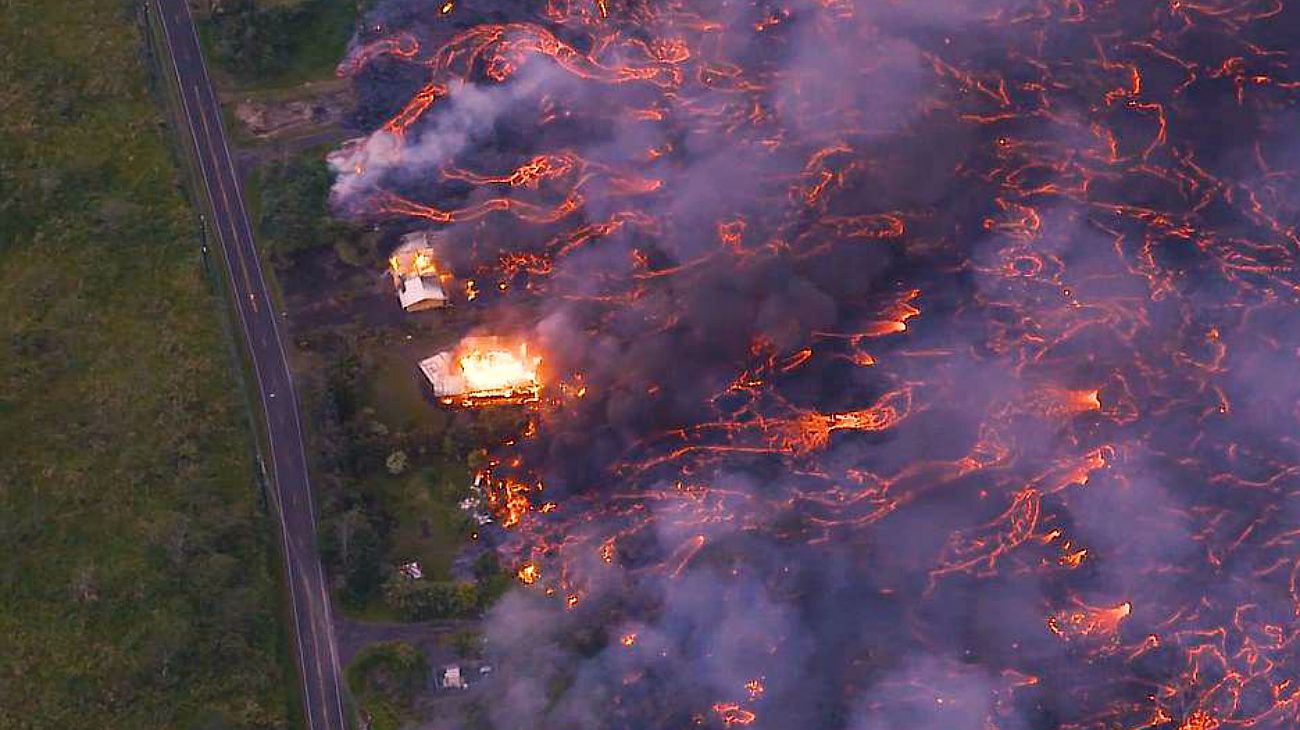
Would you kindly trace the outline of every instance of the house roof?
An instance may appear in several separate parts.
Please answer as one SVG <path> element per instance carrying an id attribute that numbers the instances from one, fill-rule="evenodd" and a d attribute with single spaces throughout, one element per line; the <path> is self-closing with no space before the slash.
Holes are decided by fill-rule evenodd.
<path id="1" fill-rule="evenodd" d="M 442 352 L 419 362 L 419 368 L 432 387 L 435 396 L 446 404 L 466 406 L 536 401 L 539 396 L 541 387 L 536 374 L 537 359 L 528 357 L 526 350 L 518 349 L 519 367 L 528 371 L 531 363 L 530 377 L 509 378 L 481 377 L 476 381 L 473 373 L 466 374 L 462 366 L 464 353 L 515 354 L 516 350 L 494 337 L 472 337 L 464 339 L 458 348 Z"/>
<path id="2" fill-rule="evenodd" d="M 425 303 L 441 306 L 447 302 L 447 297 L 440 280 L 435 276 L 409 276 L 402 279 L 398 286 L 398 295 L 402 308 L 409 310 Z"/>

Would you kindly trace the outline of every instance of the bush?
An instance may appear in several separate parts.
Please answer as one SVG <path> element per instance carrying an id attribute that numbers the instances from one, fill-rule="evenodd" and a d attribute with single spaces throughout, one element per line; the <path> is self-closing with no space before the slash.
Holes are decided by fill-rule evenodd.
<path id="1" fill-rule="evenodd" d="M 383 555 L 385 546 L 381 533 L 370 516 L 361 510 L 355 508 L 338 515 L 328 517 L 321 525 L 320 540 L 322 559 L 342 577 L 343 587 L 340 597 L 347 606 L 361 606 L 378 594 L 384 579 Z"/>
<path id="2" fill-rule="evenodd" d="M 287 67 L 291 52 L 289 27 L 297 14 L 296 9 L 288 10 L 277 8 L 265 10 L 259 9 L 253 0 L 230 0 L 214 13 L 211 22 L 215 37 L 214 50 L 218 64 L 239 76 L 255 76 L 281 71 Z"/>
<path id="3" fill-rule="evenodd" d="M 324 160 L 314 154 L 271 164 L 262 169 L 260 233 L 271 252 L 282 260 L 293 253 L 334 244 L 337 240 L 347 240 L 352 234 L 350 227 L 329 215 L 329 198 L 331 186 L 331 174 Z"/>
<path id="4" fill-rule="evenodd" d="M 346 674 L 349 687 L 354 694 L 361 696 L 378 693 L 397 699 L 407 700 L 426 685 L 429 675 L 428 663 L 422 652 L 416 647 L 404 642 L 387 642 L 374 645 L 363 650 L 347 669 Z"/>
<path id="5" fill-rule="evenodd" d="M 388 642 L 374 645 L 363 650 L 347 669 L 346 676 L 351 694 L 360 701 L 362 714 L 369 717 L 375 730 L 400 727 L 403 718 L 409 716 L 413 710 L 415 697 L 427 686 L 429 675 L 428 661 L 418 648 L 403 642 Z"/>
<path id="6" fill-rule="evenodd" d="M 224 0 L 206 25 L 215 62 L 225 71 L 245 81 L 294 80 L 327 75 L 341 56 L 354 29 L 356 5 L 354 0 L 301 0 L 292 4 L 259 2 L 255 0 Z"/>
<path id="7" fill-rule="evenodd" d="M 477 659 L 482 655 L 483 638 L 479 632 L 468 629 L 455 632 L 451 637 L 452 650 L 462 659 Z"/>
<path id="8" fill-rule="evenodd" d="M 409 458 L 405 451 L 399 449 L 390 453 L 386 460 L 386 467 L 389 473 L 396 476 L 405 472 L 409 464 Z"/>
<path id="9" fill-rule="evenodd" d="M 480 611 L 485 611 L 489 608 L 514 585 L 514 576 L 501 568 L 499 561 L 495 553 L 491 552 L 485 552 L 476 559 L 473 566 L 473 571 L 478 589 L 478 607 Z"/>
<path id="10" fill-rule="evenodd" d="M 400 613 L 406 620 L 420 621 L 474 617 L 478 612 L 480 598 L 478 587 L 471 583 L 440 581 L 411 581 L 397 579 L 389 582 L 386 588 L 385 597 L 389 605 Z"/>

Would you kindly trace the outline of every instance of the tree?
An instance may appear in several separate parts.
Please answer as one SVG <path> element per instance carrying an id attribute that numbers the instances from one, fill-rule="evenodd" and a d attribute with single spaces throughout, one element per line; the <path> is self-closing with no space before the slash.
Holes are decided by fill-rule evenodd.
<path id="1" fill-rule="evenodd" d="M 331 186 L 331 175 L 326 163 L 317 156 L 296 158 L 269 165 L 263 169 L 262 211 L 259 223 L 261 233 L 275 256 L 282 258 L 296 252 L 331 245 L 337 238 L 345 238 L 351 234 L 349 227 L 329 216 L 329 198 Z"/>
<path id="2" fill-rule="evenodd" d="M 399 475 L 405 472 L 409 463 L 408 455 L 402 450 L 398 449 L 390 453 L 385 462 L 386 467 L 390 474 L 395 475 Z"/>
<path id="3" fill-rule="evenodd" d="M 322 527 L 321 536 L 322 557 L 343 579 L 342 599 L 351 606 L 363 605 L 376 595 L 383 584 L 384 577 L 383 562 L 383 544 L 379 533 L 368 514 L 356 507 L 326 521 Z"/>
<path id="4" fill-rule="evenodd" d="M 369 705 L 374 705 L 376 700 L 385 701 L 403 710 L 409 710 L 413 699 L 427 684 L 429 676 L 429 666 L 422 651 L 407 642 L 385 642 L 368 647 L 362 651 L 346 670 L 346 678 L 351 691 Z"/>
<path id="5" fill-rule="evenodd" d="M 289 34 L 285 32 L 294 13 L 281 9 L 260 10 L 253 0 L 230 0 L 214 10 L 212 17 L 215 41 L 214 51 L 219 64 L 238 75 L 249 77 L 280 71 L 287 63 L 290 49 L 288 43 Z"/>

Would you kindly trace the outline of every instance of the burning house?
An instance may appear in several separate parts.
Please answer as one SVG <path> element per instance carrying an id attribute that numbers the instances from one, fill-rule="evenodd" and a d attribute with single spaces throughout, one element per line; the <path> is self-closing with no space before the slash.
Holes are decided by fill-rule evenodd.
<path id="1" fill-rule="evenodd" d="M 523 404 L 539 401 L 542 386 L 539 377 L 540 357 L 529 354 L 525 343 L 515 346 L 498 337 L 471 337 L 463 340 L 455 349 L 442 352 L 420 362 L 419 368 L 439 402 L 452 407 L 469 408 L 507 404 Z"/>
<path id="2" fill-rule="evenodd" d="M 401 305 L 405 311 L 412 312 L 448 306 L 448 299 L 443 284 L 444 274 L 438 271 L 429 234 L 423 230 L 405 235 L 399 246 L 389 258 L 389 271 Z"/>
<path id="3" fill-rule="evenodd" d="M 359 37 L 348 63 L 370 137 L 336 168 L 335 207 L 363 219 L 436 227 L 455 244 L 456 268 L 509 286 L 475 305 L 487 322 L 535 322 L 547 341 L 547 399 L 523 348 L 468 342 L 421 365 L 442 402 L 457 406 L 540 399 L 523 432 L 484 446 L 487 465 L 462 503 L 519 585 L 483 622 L 502 680 L 489 709 L 497 728 L 785 728 L 1281 730 L 1300 728 L 1299 370 L 1300 214 L 1300 3 L 1264 0 L 1159 3 L 986 0 L 932 2 L 556 3 L 458 10 L 456 29 L 388 0 L 375 15 L 394 24 Z M 568 400 L 560 380 L 578 371 L 591 394 Z"/>

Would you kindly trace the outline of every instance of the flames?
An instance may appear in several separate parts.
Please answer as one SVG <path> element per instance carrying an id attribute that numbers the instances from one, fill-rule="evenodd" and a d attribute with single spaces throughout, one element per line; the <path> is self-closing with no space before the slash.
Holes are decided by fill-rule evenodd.
<path id="1" fill-rule="evenodd" d="M 439 272 L 432 251 L 424 249 L 395 252 L 389 259 L 390 270 L 395 277 L 400 279 L 412 276 L 438 276 Z"/>
<path id="2" fill-rule="evenodd" d="M 516 349 L 481 347 L 470 345 L 462 349 L 457 358 L 457 364 L 461 372 L 468 390 L 472 393 L 506 392 L 517 393 L 523 400 L 535 400 L 540 392 L 538 370 L 541 363 L 541 356 L 529 356 L 526 344 L 522 344 Z"/>
<path id="3" fill-rule="evenodd" d="M 488 23 L 464 5 L 427 40 L 400 33 L 359 45 L 339 71 L 386 90 L 388 69 L 403 68 L 420 88 L 384 108 L 357 172 L 339 171 L 362 216 L 444 228 L 468 268 L 463 291 L 484 320 L 558 333 L 569 350 L 547 354 L 547 393 L 533 341 L 471 337 L 422 367 L 441 402 L 458 407 L 530 403 L 529 424 L 517 437 L 493 446 L 479 482 L 490 542 L 536 599 L 568 622 L 600 629 L 602 671 L 584 671 L 613 727 L 654 725 L 667 707 L 703 727 L 820 725 L 788 714 L 814 685 L 842 725 L 1011 727 L 1049 721 L 1066 730 L 1300 726 L 1300 682 L 1295 659 L 1300 582 L 1292 506 L 1300 492 L 1296 298 L 1300 293 L 1293 116 L 1300 97 L 1295 6 L 1276 0 L 1153 3 L 1052 1 L 893 3 L 816 0 L 788 5 L 554 0 Z M 424 138 L 458 110 L 459 94 L 519 93 L 508 119 L 528 143 L 459 150 L 428 162 Z M 698 693 L 655 694 L 708 657 L 698 644 L 712 631 L 739 647 L 726 670 L 691 679 Z M 746 632 L 768 614 L 799 616 L 798 626 Z M 533 70 L 565 79 L 528 97 Z M 554 376 L 561 359 L 584 377 Z"/>
<path id="4" fill-rule="evenodd" d="M 440 353 L 420 363 L 420 368 L 432 387 L 435 395 L 443 404 L 463 408 L 471 408 L 507 404 L 527 404 L 539 401 L 543 387 L 540 372 L 542 357 L 530 353 L 526 343 L 511 345 L 501 338 L 491 337 L 473 337 L 464 339 L 456 350 Z"/>
<path id="5" fill-rule="evenodd" d="M 526 513 L 533 509 L 530 494 L 542 492 L 542 485 L 525 483 L 510 477 L 495 477 L 491 468 L 479 472 L 474 481 L 476 487 L 484 492 L 487 507 L 491 516 L 507 529 L 519 525 Z M 542 506 L 542 512 L 548 512 L 554 509 L 553 502 Z"/>
<path id="6" fill-rule="evenodd" d="M 1211 714 L 1203 710 L 1195 710 L 1189 715 L 1179 727 L 1178 730 L 1215 730 L 1220 727 L 1219 721 Z"/>
<path id="7" fill-rule="evenodd" d="M 525 562 L 519 566 L 516 572 L 516 576 L 519 581 L 525 585 L 532 585 L 538 581 L 541 577 L 541 569 L 536 563 L 530 562 Z"/>

